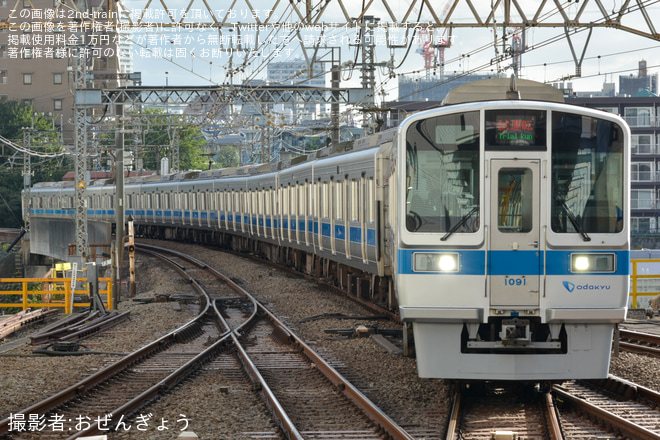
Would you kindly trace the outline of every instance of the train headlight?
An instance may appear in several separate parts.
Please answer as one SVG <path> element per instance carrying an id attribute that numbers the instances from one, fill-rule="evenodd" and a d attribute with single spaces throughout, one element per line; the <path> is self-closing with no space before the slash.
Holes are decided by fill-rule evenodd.
<path id="1" fill-rule="evenodd" d="M 571 254 L 571 272 L 615 272 L 616 268 L 615 254 Z"/>
<path id="2" fill-rule="evenodd" d="M 414 253 L 414 264 L 413 268 L 415 272 L 457 272 L 459 268 L 459 257 L 458 253 Z"/>

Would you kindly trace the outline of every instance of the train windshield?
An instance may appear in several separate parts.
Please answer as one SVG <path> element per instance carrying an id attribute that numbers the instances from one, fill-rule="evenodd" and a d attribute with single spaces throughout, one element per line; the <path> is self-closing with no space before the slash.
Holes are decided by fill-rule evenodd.
<path id="1" fill-rule="evenodd" d="M 477 232 L 479 225 L 479 111 L 450 114 L 416 121 L 408 129 L 406 135 L 406 226 L 409 232 L 430 232 L 434 233 L 461 232 Z"/>
<path id="2" fill-rule="evenodd" d="M 617 233 L 623 230 L 623 214 L 624 182 L 622 181 L 624 161 L 623 147 L 624 137 L 621 127 L 610 121 L 577 114 L 561 112 L 553 112 L 552 121 L 552 210 L 551 227 L 554 232 L 580 234 L 585 241 L 590 240 L 589 233 Z"/>

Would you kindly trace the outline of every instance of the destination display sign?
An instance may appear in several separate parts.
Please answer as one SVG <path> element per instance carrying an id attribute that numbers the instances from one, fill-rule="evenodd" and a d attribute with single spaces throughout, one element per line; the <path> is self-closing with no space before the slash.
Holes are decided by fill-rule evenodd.
<path id="1" fill-rule="evenodd" d="M 506 110 L 492 110 L 486 111 L 486 150 L 546 150 L 546 112 L 537 110 L 508 109 Z"/>

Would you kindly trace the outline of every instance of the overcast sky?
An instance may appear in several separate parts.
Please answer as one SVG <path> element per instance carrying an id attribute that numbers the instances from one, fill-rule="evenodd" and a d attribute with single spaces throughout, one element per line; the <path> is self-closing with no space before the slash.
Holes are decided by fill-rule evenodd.
<path id="1" fill-rule="evenodd" d="M 317 58 L 328 57 L 331 51 L 325 47 L 335 47 L 335 57 L 341 57 L 343 87 L 360 87 L 360 72 L 347 66 L 348 61 L 361 61 L 361 53 L 356 55 L 357 47 L 349 42 L 357 37 L 356 29 L 340 26 L 347 21 L 336 0 L 332 0 L 318 23 L 339 23 L 320 31 L 320 26 L 310 29 L 301 29 L 264 27 L 257 32 L 251 25 L 255 23 L 255 13 L 263 22 L 276 2 L 256 0 L 252 2 L 255 12 L 239 0 L 232 12 L 213 6 L 216 19 L 242 23 L 242 31 L 223 28 L 222 33 L 213 28 L 168 30 L 137 31 L 133 35 L 134 70 L 142 72 L 143 85 L 165 85 L 166 80 L 172 85 L 207 85 L 227 83 L 230 57 L 226 50 L 233 45 L 234 52 L 231 58 L 234 67 L 243 66 L 243 71 L 234 71 L 233 82 L 238 84 L 247 79 L 264 79 L 267 62 L 303 59 L 305 54 L 296 40 L 302 39 L 308 48 L 307 57 L 313 57 L 313 41 L 321 39 L 323 48 L 317 52 Z M 618 75 L 636 74 L 639 60 L 646 59 L 650 74 L 660 71 L 660 42 L 618 29 L 594 27 L 590 36 L 588 29 L 569 29 L 574 52 L 578 60 L 584 55 L 581 65 L 582 78 L 567 78 L 576 74 L 576 66 L 564 28 L 534 28 L 525 32 L 526 51 L 522 56 L 521 78 L 545 82 L 568 81 L 579 91 L 600 90 L 604 81 L 618 83 Z M 419 39 L 425 36 L 395 25 L 386 29 L 382 27 L 373 31 L 376 44 L 375 61 L 381 65 L 376 70 L 376 81 L 389 100 L 397 98 L 397 80 L 390 75 L 426 76 L 423 57 L 419 52 Z M 446 72 L 500 72 L 507 76 L 513 72 L 510 59 L 494 62 L 506 49 L 501 43 L 502 28 L 453 28 L 452 45 L 445 50 Z M 442 17 L 451 0 L 432 2 L 437 10 L 410 8 L 410 1 L 393 1 L 387 2 L 395 18 L 399 19 L 409 12 L 408 21 L 424 22 L 432 19 L 432 12 Z M 580 21 L 603 22 L 603 15 L 594 0 L 564 2 L 567 15 L 572 18 L 581 11 Z M 650 32 L 642 15 L 631 2 L 632 6 L 623 17 L 621 25 L 644 32 Z M 195 1 L 188 11 L 187 23 L 212 22 L 202 1 Z M 271 23 L 299 23 L 294 9 L 279 6 L 272 14 Z M 466 4 L 462 1 L 450 17 L 453 23 L 466 23 L 474 19 Z M 380 18 L 381 23 L 392 23 L 391 17 L 381 0 L 376 0 L 367 13 Z M 660 0 L 645 0 L 646 11 L 651 21 L 660 26 Z M 164 0 L 178 22 L 189 2 Z M 163 22 L 164 7 L 158 1 L 146 13 L 152 21 Z M 523 12 L 531 17 L 542 0 L 520 0 Z M 129 0 L 122 3 L 136 17 L 147 2 L 139 0 Z M 542 11 L 541 22 L 562 22 L 551 5 Z M 601 0 L 611 19 L 622 0 Z M 344 2 L 350 16 L 358 15 L 361 10 L 361 2 Z M 242 53 L 236 50 L 238 33 L 242 39 Z M 490 11 L 490 0 L 475 0 L 474 5 L 487 4 Z M 495 14 L 501 23 L 503 11 L 500 6 Z M 387 41 L 403 47 L 388 49 Z M 508 42 L 512 39 L 514 29 L 509 29 Z M 485 19 L 487 10 L 480 10 L 480 16 Z M 443 33 L 443 29 L 435 33 L 436 40 Z M 305 1 L 296 3 L 303 10 Z M 519 15 L 514 11 L 512 21 Z M 396 69 L 385 67 L 388 63 Z"/>

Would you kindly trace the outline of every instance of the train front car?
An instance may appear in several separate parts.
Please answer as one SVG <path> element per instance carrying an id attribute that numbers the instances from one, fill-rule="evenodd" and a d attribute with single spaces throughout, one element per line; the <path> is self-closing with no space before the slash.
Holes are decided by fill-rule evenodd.
<path id="1" fill-rule="evenodd" d="M 397 198 L 399 226 L 397 231 L 396 286 L 402 319 L 413 325 L 419 376 L 424 377 L 479 380 L 510 380 L 541 381 L 607 377 L 614 325 L 625 318 L 628 293 L 629 261 L 629 129 L 621 118 L 599 111 L 557 103 L 511 100 L 454 105 L 414 115 L 402 123 L 398 141 Z"/>

